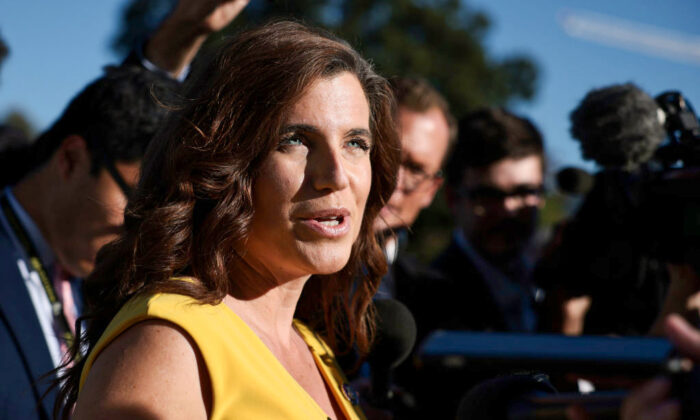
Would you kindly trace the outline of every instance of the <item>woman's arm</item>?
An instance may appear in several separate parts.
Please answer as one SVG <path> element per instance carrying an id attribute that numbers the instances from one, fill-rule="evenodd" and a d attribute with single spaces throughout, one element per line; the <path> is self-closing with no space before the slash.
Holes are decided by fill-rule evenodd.
<path id="1" fill-rule="evenodd" d="M 168 322 L 157 320 L 148 320 L 134 325 L 118 337 L 103 350 L 94 363 L 79 396 L 73 418 L 77 420 L 84 419 L 207 419 L 211 410 L 211 394 L 210 383 L 206 367 L 199 351 L 189 336 L 183 330 Z"/>

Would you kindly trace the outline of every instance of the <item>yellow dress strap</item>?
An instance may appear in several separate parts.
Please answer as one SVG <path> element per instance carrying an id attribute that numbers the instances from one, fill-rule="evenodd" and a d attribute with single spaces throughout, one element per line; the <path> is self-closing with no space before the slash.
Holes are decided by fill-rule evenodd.
<path id="1" fill-rule="evenodd" d="M 333 396 L 347 419 L 366 419 L 359 405 L 359 395 L 350 385 L 337 362 L 332 349 L 314 332 L 299 320 L 294 320 L 294 325 L 297 329 L 309 347 L 313 355 L 315 361 L 321 373 L 333 394 Z"/>

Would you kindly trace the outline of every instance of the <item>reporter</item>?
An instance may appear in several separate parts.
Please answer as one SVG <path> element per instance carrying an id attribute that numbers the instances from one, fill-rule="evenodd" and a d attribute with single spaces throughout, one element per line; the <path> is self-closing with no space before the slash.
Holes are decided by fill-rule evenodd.
<path id="1" fill-rule="evenodd" d="M 371 299 L 387 266 L 373 234 L 374 219 L 393 191 L 399 159 L 399 146 L 394 124 L 393 99 L 387 83 L 345 42 L 295 23 L 278 22 L 244 33 L 228 43 L 193 82 L 182 107 L 148 151 L 137 191 L 125 212 L 125 233 L 99 253 L 97 267 L 86 283 L 88 331 L 72 348 L 72 363 L 60 392 L 67 402 L 64 419 L 77 399 L 74 418 L 300 418 L 363 418 L 332 357 L 340 343 L 367 351 L 372 336 Z M 77 358 L 77 349 L 86 349 L 87 357 Z"/>

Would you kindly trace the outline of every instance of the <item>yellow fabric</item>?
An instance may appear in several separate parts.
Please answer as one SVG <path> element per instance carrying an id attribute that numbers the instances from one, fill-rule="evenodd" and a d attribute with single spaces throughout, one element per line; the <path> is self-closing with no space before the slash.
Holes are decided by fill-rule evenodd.
<path id="1" fill-rule="evenodd" d="M 129 327 L 145 319 L 162 319 L 177 325 L 189 334 L 198 347 L 206 364 L 212 385 L 213 405 L 210 420 L 237 419 L 243 420 L 278 419 L 328 419 L 326 415 L 313 399 L 293 378 L 251 329 L 232 311 L 224 304 L 214 305 L 202 305 L 188 297 L 176 294 L 157 294 L 132 298 L 119 312 L 109 325 L 86 361 L 80 380 L 81 389 L 96 357 L 106 346 Z M 323 341 L 301 322 L 294 320 L 295 326 L 311 350 L 317 365 L 334 397 L 348 419 L 365 419 L 360 408 L 351 404 L 341 386 L 347 382 L 336 363 L 332 352 Z"/>

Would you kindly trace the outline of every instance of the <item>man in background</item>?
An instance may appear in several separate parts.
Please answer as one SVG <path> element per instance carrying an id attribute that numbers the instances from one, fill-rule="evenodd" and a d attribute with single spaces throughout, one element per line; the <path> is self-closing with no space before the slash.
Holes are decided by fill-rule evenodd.
<path id="1" fill-rule="evenodd" d="M 388 274 L 383 278 L 377 298 L 395 298 L 406 303 L 413 295 L 412 291 L 416 283 L 435 275 L 405 253 L 405 247 L 408 240 L 410 228 L 422 210 L 430 205 L 443 182 L 442 167 L 450 145 L 456 137 L 456 123 L 443 96 L 425 80 L 412 78 L 396 78 L 392 83 L 398 106 L 399 127 L 402 147 L 402 157 L 396 188 L 387 204 L 382 210 L 375 224 L 375 231 L 383 237 L 383 243 L 389 266 Z"/>
<path id="2" fill-rule="evenodd" d="M 538 291 L 531 282 L 532 262 L 528 253 L 537 226 L 539 209 L 543 206 L 545 158 L 542 138 L 536 127 L 528 120 L 502 109 L 492 108 L 472 112 L 460 121 L 458 140 L 447 165 L 447 198 L 457 224 L 449 247 L 436 259 L 433 266 L 444 274 L 447 280 L 441 287 L 440 314 L 431 328 L 533 332 L 537 323 L 535 305 Z"/>
<path id="3" fill-rule="evenodd" d="M 64 355 L 74 336 L 75 320 L 81 313 L 80 280 L 92 271 L 97 251 L 120 233 L 128 191 L 136 184 L 141 159 L 150 140 L 167 111 L 154 103 L 150 92 L 166 100 L 175 82 L 138 67 L 122 67 L 112 69 L 76 96 L 56 123 L 37 139 L 32 149 L 36 167 L 13 187 L 6 187 L 0 196 L 0 312 L 2 316 L 0 327 L 0 369 L 3 373 L 0 383 L 0 418 L 43 418 L 37 410 L 40 396 L 46 390 L 48 381 L 38 382 L 39 378 L 61 364 Z M 45 417 L 51 412 L 55 395 L 51 394 L 41 401 Z"/>
<path id="4" fill-rule="evenodd" d="M 143 50 L 145 54 L 134 54 L 120 67 L 107 69 L 104 75 L 89 85 L 72 100 L 61 116 L 31 147 L 32 166 L 25 171 L 14 186 L 6 187 L 0 195 L 0 366 L 0 419 L 50 419 L 56 397 L 55 390 L 46 393 L 55 375 L 47 373 L 61 364 L 75 334 L 75 319 L 81 313 L 80 280 L 93 270 L 97 250 L 118 236 L 123 222 L 123 213 L 129 193 L 137 181 L 141 160 L 149 143 L 165 119 L 167 108 L 179 86 L 173 78 L 182 76 L 207 35 L 229 23 L 248 1 L 215 1 L 181 0 Z M 151 51 L 167 52 L 166 60 Z"/>
<path id="5" fill-rule="evenodd" d="M 543 203 L 543 184 L 544 160 L 542 139 L 536 128 L 527 120 L 500 109 L 482 109 L 469 114 L 459 121 L 458 138 L 448 157 L 446 167 L 447 182 L 446 195 L 456 223 L 451 242 L 432 266 L 442 274 L 426 282 L 420 282 L 410 291 L 409 308 L 415 313 L 419 342 L 436 329 L 507 331 L 533 331 L 536 324 L 534 290 L 530 281 L 530 265 L 527 253 L 536 225 L 538 212 Z M 447 418 L 455 415 L 459 402 L 465 391 L 485 378 L 478 374 L 471 375 L 455 374 L 439 369 L 423 369 L 419 366 L 407 373 L 406 388 L 415 395 L 416 406 L 412 418 Z"/>
<path id="6" fill-rule="evenodd" d="M 431 316 L 431 308 L 425 305 L 426 296 L 415 292 L 419 290 L 430 290 L 438 274 L 408 255 L 405 250 L 409 237 L 410 229 L 423 209 L 430 205 L 443 182 L 442 167 L 449 148 L 456 136 L 456 123 L 444 98 L 425 80 L 413 78 L 396 78 L 391 81 L 398 106 L 398 123 L 401 140 L 402 156 L 396 188 L 375 222 L 375 231 L 380 238 L 388 263 L 388 271 L 382 280 L 376 299 L 394 298 L 407 306 L 420 326 Z M 418 389 L 414 367 L 409 363 L 403 363 L 394 374 L 395 383 L 405 391 L 401 394 L 408 397 Z M 414 418 L 415 403 L 402 403 L 395 406 L 395 416 L 402 418 Z M 403 402 L 404 397 L 397 398 Z"/>

